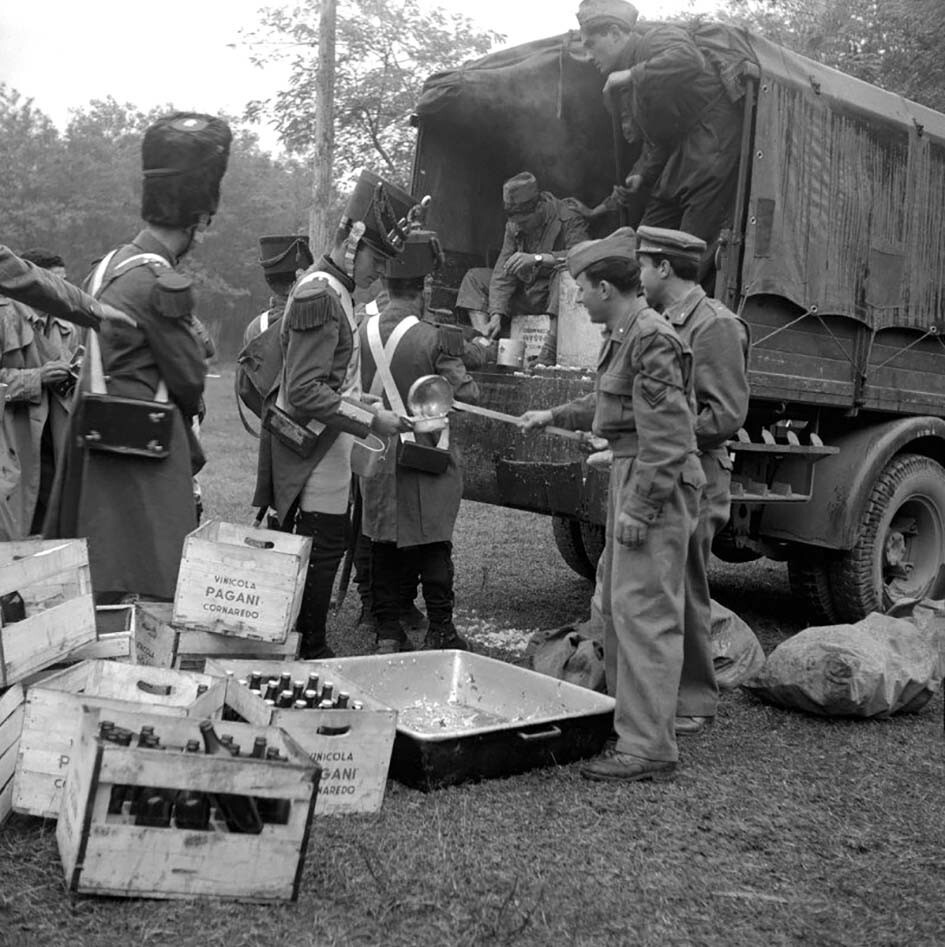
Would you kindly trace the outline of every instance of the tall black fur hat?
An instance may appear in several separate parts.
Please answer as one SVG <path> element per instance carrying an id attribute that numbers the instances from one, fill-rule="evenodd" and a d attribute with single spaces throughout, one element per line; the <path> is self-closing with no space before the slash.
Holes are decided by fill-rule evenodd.
<path id="1" fill-rule="evenodd" d="M 213 116 L 198 113 L 178 112 L 158 119 L 145 131 L 142 147 L 143 191 L 141 216 L 147 222 L 168 227 L 187 228 L 199 222 L 201 215 L 214 215 L 219 203 L 220 183 L 226 170 L 232 134 L 226 122 Z"/>

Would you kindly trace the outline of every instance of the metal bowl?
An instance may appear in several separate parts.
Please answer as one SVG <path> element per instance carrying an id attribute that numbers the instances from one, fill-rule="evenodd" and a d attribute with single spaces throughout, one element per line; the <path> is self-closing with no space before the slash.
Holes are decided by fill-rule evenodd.
<path id="1" fill-rule="evenodd" d="M 411 415 L 415 418 L 445 418 L 453 405 L 453 394 L 452 389 L 448 381 L 440 375 L 426 375 L 419 378 L 412 384 L 408 392 L 407 401 L 407 407 Z"/>

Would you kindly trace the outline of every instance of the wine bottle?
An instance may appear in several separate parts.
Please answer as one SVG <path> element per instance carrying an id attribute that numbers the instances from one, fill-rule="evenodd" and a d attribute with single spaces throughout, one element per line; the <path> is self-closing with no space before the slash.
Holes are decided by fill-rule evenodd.
<path id="1" fill-rule="evenodd" d="M 219 793 L 214 795 L 216 805 L 230 831 L 251 834 L 259 834 L 262 830 L 262 823 L 255 800 L 251 797 L 232 794 Z M 217 735 L 211 720 L 204 720 L 198 725 L 204 742 L 205 753 L 209 755 L 230 756 L 230 752 Z"/>

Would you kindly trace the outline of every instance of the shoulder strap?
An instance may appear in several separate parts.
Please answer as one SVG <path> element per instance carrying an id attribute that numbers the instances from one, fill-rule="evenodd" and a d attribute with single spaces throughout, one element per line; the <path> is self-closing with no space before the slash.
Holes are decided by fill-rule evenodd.
<path id="1" fill-rule="evenodd" d="M 408 316 L 396 325 L 383 349 L 383 353 L 386 358 L 388 374 L 390 374 L 390 364 L 400 341 L 407 331 L 420 321 L 416 316 Z M 382 373 L 375 357 L 375 362 L 378 366 L 371 384 L 370 393 L 374 395 L 379 395 L 382 389 L 386 390 Z M 376 328 L 378 342 L 380 344 L 379 315 L 375 315 L 369 320 L 367 332 L 371 332 L 370 326 L 373 322 Z M 393 399 L 390 405 L 394 405 Z M 371 337 L 369 333 L 369 342 Z M 372 345 L 372 354 L 374 350 Z"/>

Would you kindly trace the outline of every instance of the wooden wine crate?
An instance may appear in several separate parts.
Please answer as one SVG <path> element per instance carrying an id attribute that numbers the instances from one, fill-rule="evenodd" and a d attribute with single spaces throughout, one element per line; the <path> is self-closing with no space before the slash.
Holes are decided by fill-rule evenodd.
<path id="1" fill-rule="evenodd" d="M 15 768 L 24 714 L 25 693 L 21 685 L 17 683 L 0 694 L 0 827 L 5 822 L 12 810 L 13 786 Z"/>
<path id="2" fill-rule="evenodd" d="M 260 641 L 177 626 L 173 621 L 171 603 L 138 603 L 136 607 L 135 632 L 135 653 L 138 664 L 202 671 L 208 657 L 240 659 L 256 659 L 264 661 L 294 660 L 299 650 L 299 633 L 291 632 L 283 642 Z"/>
<path id="3" fill-rule="evenodd" d="M 0 627 L 0 688 L 22 680 L 33 673 L 56 663 L 80 646 L 96 640 L 96 628 L 86 539 L 30 540 L 0 543 L 0 596 L 17 591 L 24 599 L 26 618 Z"/>
<path id="4" fill-rule="evenodd" d="M 135 604 L 130 604 L 95 606 L 96 639 L 72 651 L 62 659 L 63 664 L 76 663 L 83 660 L 109 659 L 125 663 L 136 663 L 135 640 Z"/>
<path id="5" fill-rule="evenodd" d="M 299 610 L 306 577 L 312 540 L 308 537 L 210 520 L 186 537 L 174 603 L 173 620 L 176 625 L 222 634 L 273 642 L 284 642 L 294 626 Z"/>
<path id="6" fill-rule="evenodd" d="M 322 768 L 322 781 L 315 812 L 319 815 L 340 815 L 378 811 L 382 806 L 396 730 L 397 713 L 372 697 L 331 669 L 330 662 L 267 663 L 255 661 L 234 661 L 212 660 L 207 662 L 206 673 L 223 677 L 232 672 L 227 681 L 227 705 L 245 719 L 254 723 L 276 725 L 286 730 Z M 364 704 L 364 709 L 299 710 L 271 708 L 238 681 L 249 678 L 252 671 L 260 671 L 266 679 L 288 671 L 294 679 L 306 680 L 311 672 L 319 673 L 322 683 L 329 679 L 335 686 L 335 694 L 342 689 Z"/>
<path id="7" fill-rule="evenodd" d="M 218 897 L 261 902 L 297 899 L 318 788 L 319 769 L 290 736 L 275 728 L 229 723 L 217 725 L 219 735 L 230 733 L 243 748 L 252 747 L 255 736 L 265 736 L 269 746 L 278 747 L 289 762 L 179 752 L 189 739 L 201 740 L 197 719 L 164 717 L 86 708 L 80 723 L 56 835 L 67 886 L 73 893 L 156 898 Z M 112 786 L 119 785 L 290 800 L 287 824 L 264 823 L 260 834 L 231 833 L 222 822 L 213 819 L 208 830 L 136 826 L 128 816 L 107 813 Z M 99 721 L 106 718 L 132 731 L 151 724 L 167 751 L 115 745 L 98 739 Z"/>
<path id="8" fill-rule="evenodd" d="M 25 713 L 13 788 L 13 809 L 20 813 L 51 818 L 57 818 L 73 751 L 82 705 L 110 710 L 146 708 L 155 715 L 209 717 L 221 717 L 227 687 L 217 678 L 204 675 L 96 660 L 83 662 L 54 674 L 27 689 Z M 207 692 L 197 695 L 198 685 L 207 685 Z"/>

